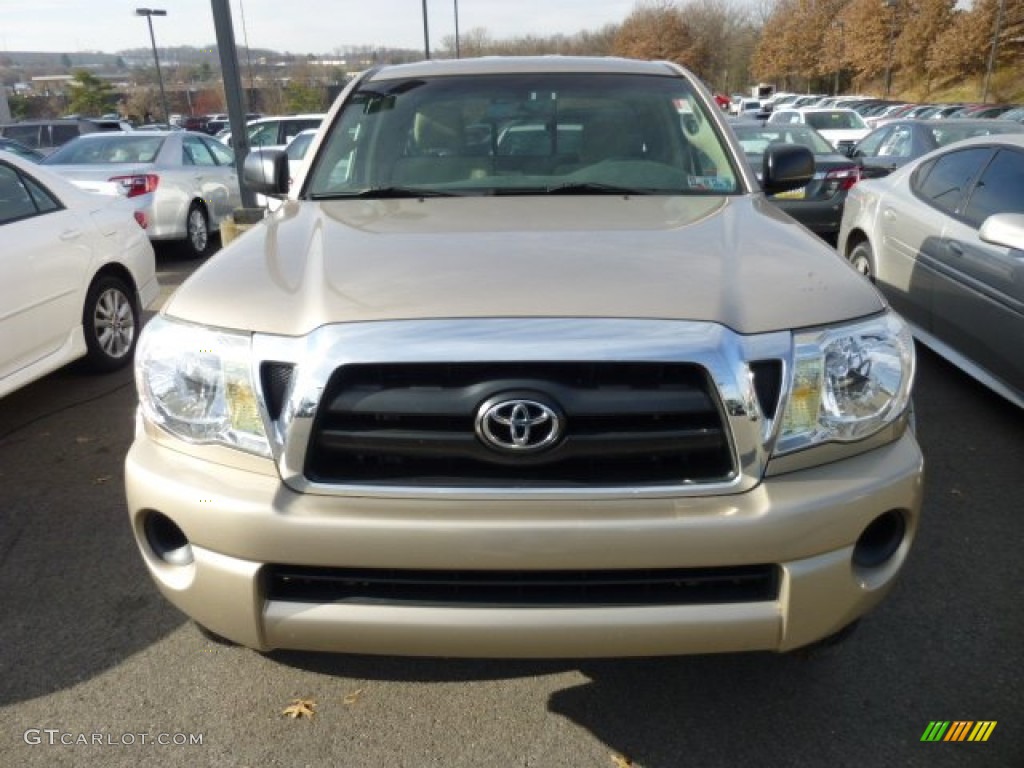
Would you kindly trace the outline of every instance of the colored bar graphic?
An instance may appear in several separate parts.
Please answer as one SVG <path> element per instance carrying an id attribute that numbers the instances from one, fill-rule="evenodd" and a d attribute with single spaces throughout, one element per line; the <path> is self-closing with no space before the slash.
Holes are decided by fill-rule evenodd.
<path id="1" fill-rule="evenodd" d="M 940 741 L 953 742 L 974 741 L 972 742 L 988 741 L 998 721 L 930 721 L 921 737 L 921 742 L 936 742 Z"/>
<path id="2" fill-rule="evenodd" d="M 945 741 L 962 741 L 966 736 L 970 727 L 973 725 L 973 721 L 954 721 L 944 740 Z"/>
<path id="3" fill-rule="evenodd" d="M 922 736 L 920 741 L 940 741 L 950 725 L 949 721 L 931 721 Z"/>
<path id="4" fill-rule="evenodd" d="M 998 721 L 979 721 L 968 738 L 969 741 L 987 741 Z"/>

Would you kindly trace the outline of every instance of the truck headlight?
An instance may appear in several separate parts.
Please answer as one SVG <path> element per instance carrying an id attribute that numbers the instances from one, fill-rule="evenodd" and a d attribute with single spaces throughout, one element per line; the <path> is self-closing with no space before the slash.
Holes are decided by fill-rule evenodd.
<path id="1" fill-rule="evenodd" d="M 169 433 L 189 442 L 203 444 L 220 444 L 268 457 L 271 453 L 260 411 L 252 370 L 251 335 L 178 322 L 159 315 L 147 324 L 140 337 L 135 360 L 135 375 L 143 416 Z"/>
<path id="2" fill-rule="evenodd" d="M 891 312 L 877 318 L 847 326 L 797 334 L 788 398 L 783 412 L 775 454 L 786 453 L 826 442 L 852 442 L 869 436 L 897 419 L 905 410 L 909 402 L 915 366 L 915 355 L 912 337 L 905 323 Z"/>

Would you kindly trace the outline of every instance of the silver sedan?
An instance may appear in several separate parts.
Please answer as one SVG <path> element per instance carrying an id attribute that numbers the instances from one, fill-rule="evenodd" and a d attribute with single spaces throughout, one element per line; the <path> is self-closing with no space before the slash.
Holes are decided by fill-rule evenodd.
<path id="1" fill-rule="evenodd" d="M 133 201 L 136 219 L 152 240 L 181 240 L 194 256 L 203 256 L 209 252 L 211 232 L 219 230 L 221 221 L 241 205 L 239 185 L 231 150 L 211 137 L 188 131 L 136 131 L 121 133 L 99 133 L 84 135 L 69 142 L 46 158 L 45 165 L 81 188 L 110 195 L 121 195 Z"/>
<path id="2" fill-rule="evenodd" d="M 1006 134 L 965 139 L 926 155 L 883 178 L 861 181 L 847 195 L 837 248 L 859 271 L 874 281 L 893 306 L 909 322 L 917 339 L 998 393 L 1024 408 L 1024 169 L 1024 134 Z"/>

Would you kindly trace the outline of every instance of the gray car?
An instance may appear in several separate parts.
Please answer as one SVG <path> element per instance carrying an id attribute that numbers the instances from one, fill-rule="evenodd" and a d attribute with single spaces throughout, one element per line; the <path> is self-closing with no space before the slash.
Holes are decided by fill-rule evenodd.
<path id="1" fill-rule="evenodd" d="M 138 131 L 129 133 L 90 134 L 73 140 L 46 158 L 45 165 L 83 189 L 111 195 L 121 195 L 133 200 L 136 219 L 146 230 L 151 240 L 181 241 L 194 256 L 203 256 L 210 250 L 210 232 L 219 230 L 221 221 L 241 205 L 239 184 L 231 150 L 209 136 L 187 131 Z"/>
<path id="2" fill-rule="evenodd" d="M 858 271 L 872 279 L 911 326 L 917 339 L 1020 407 L 1024 407 L 1024 244 L 1019 220 L 1024 212 L 1024 134 L 971 138 L 929 154 L 882 179 L 862 181 L 848 195 L 837 246 Z"/>

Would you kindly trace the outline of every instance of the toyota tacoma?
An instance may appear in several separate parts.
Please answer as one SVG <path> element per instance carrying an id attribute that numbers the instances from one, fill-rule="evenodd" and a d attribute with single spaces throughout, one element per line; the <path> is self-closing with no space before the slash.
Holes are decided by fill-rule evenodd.
<path id="1" fill-rule="evenodd" d="M 599 58 L 528 57 L 424 62 L 366 70 L 337 98 L 293 180 L 282 152 L 256 152 L 246 158 L 245 183 L 279 202 L 271 214 L 197 269 L 144 328 L 135 362 L 140 409 L 125 472 L 130 521 L 143 558 L 160 592 L 206 631 L 251 648 L 456 657 L 603 657 L 794 649 L 834 636 L 882 600 L 905 564 L 920 517 L 923 465 L 909 415 L 915 362 L 912 336 L 874 288 L 825 244 L 769 203 L 765 194 L 801 187 L 815 172 L 809 151 L 795 146 L 770 147 L 757 177 L 707 90 L 693 74 L 671 63 Z"/>

